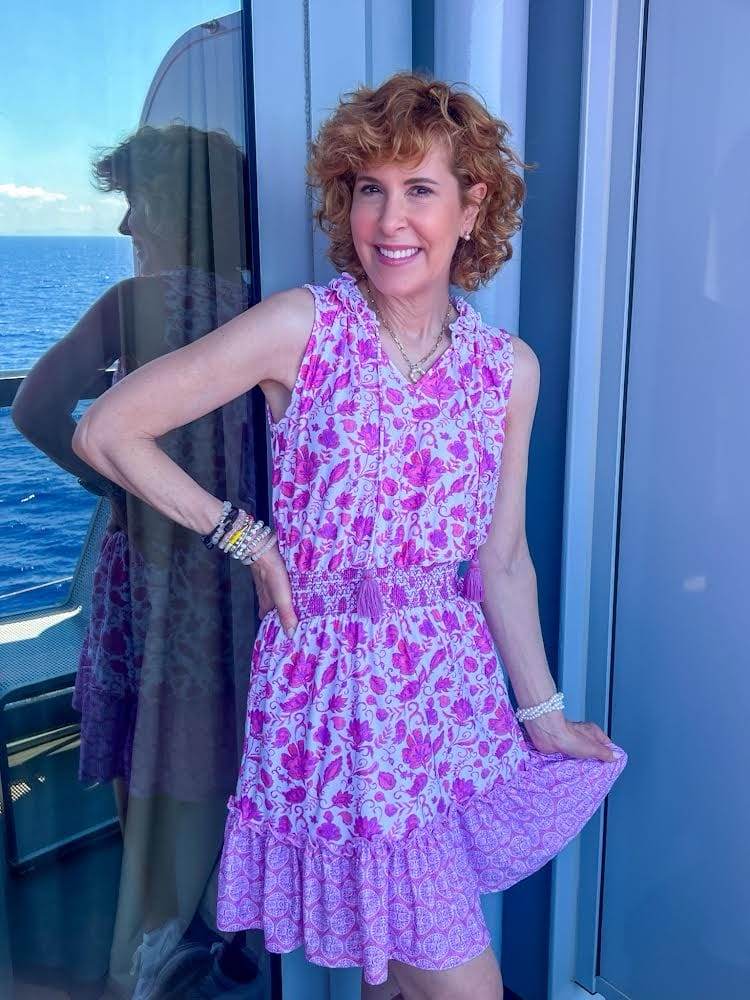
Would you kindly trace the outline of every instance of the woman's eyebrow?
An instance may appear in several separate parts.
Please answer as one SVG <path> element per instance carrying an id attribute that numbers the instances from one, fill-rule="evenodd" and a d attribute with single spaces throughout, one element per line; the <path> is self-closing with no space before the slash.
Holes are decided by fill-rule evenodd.
<path id="1" fill-rule="evenodd" d="M 439 182 L 427 177 L 416 177 L 403 180 L 404 185 L 409 185 L 417 183 L 428 183 L 436 186 L 440 186 Z M 356 182 L 365 182 L 381 183 L 377 178 L 367 175 L 359 175 Z"/>

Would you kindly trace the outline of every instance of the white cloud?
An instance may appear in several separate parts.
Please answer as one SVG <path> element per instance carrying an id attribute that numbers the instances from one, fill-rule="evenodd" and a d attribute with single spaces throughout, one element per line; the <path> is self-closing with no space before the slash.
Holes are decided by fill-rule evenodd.
<path id="1" fill-rule="evenodd" d="M 75 215 L 92 213 L 94 208 L 89 204 L 80 204 L 76 206 L 62 207 L 59 210 L 61 213 Z"/>
<path id="2" fill-rule="evenodd" d="M 49 202 L 64 201 L 68 199 L 65 194 L 48 191 L 40 186 L 33 187 L 25 185 L 18 185 L 11 183 L 0 184 L 0 194 L 12 199 L 36 199 L 43 202 Z"/>

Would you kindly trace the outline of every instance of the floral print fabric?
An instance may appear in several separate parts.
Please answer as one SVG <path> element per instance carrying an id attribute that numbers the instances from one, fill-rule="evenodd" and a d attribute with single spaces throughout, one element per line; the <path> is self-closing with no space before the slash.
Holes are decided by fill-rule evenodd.
<path id="1" fill-rule="evenodd" d="M 409 383 L 381 348 L 377 322 L 351 275 L 344 273 L 326 286 L 307 286 L 315 297 L 316 316 L 287 412 L 277 423 L 268 408 L 273 454 L 273 511 L 280 549 L 289 573 L 299 624 L 294 637 L 284 636 L 275 608 L 261 622 L 253 649 L 243 759 L 235 793 L 230 799 L 219 881 L 219 927 L 224 930 L 263 927 L 268 950 L 284 952 L 303 944 L 309 960 L 328 966 L 360 965 L 369 984 L 385 982 L 389 957 L 432 970 L 454 966 L 480 953 L 489 941 L 479 905 L 479 893 L 503 889 L 539 868 L 582 829 L 626 763 L 619 747 L 612 763 L 536 753 L 513 715 L 500 661 L 480 605 L 461 594 L 458 569 L 487 538 L 499 479 L 514 352 L 508 332 L 487 326 L 464 298 L 457 298 L 451 345 L 417 383 Z M 374 568 L 384 610 L 377 622 L 357 613 L 357 589 L 367 566 Z"/>

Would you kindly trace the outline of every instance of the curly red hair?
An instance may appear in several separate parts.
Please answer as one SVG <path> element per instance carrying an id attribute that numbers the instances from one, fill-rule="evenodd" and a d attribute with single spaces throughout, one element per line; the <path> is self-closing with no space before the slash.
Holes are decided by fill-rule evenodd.
<path id="1" fill-rule="evenodd" d="M 463 205 L 468 204 L 467 190 L 479 181 L 487 184 L 487 193 L 480 206 L 470 241 L 459 240 L 451 265 L 450 282 L 470 292 L 487 282 L 512 255 L 511 237 L 521 228 L 520 210 L 526 191 L 525 182 L 517 170 L 536 166 L 524 163 L 508 145 L 509 125 L 492 115 L 477 98 L 446 83 L 414 73 L 401 72 L 390 77 L 377 88 L 361 87 L 344 95 L 335 111 L 322 125 L 312 146 L 307 170 L 311 185 L 318 195 L 317 222 L 330 239 L 328 255 L 335 266 L 360 278 L 365 275 L 354 246 L 349 221 L 355 177 L 365 166 L 389 162 L 412 164 L 421 161 L 435 142 L 444 142 L 449 152 L 451 168 L 459 184 Z"/>

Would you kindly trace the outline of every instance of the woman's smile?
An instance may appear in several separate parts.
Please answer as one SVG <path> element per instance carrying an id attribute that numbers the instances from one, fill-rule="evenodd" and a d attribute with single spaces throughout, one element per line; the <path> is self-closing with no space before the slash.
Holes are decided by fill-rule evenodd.
<path id="1" fill-rule="evenodd" d="M 398 245 L 390 245 L 382 244 L 376 246 L 377 256 L 380 262 L 387 266 L 402 266 L 408 264 L 418 257 L 421 252 L 421 247 Z"/>

